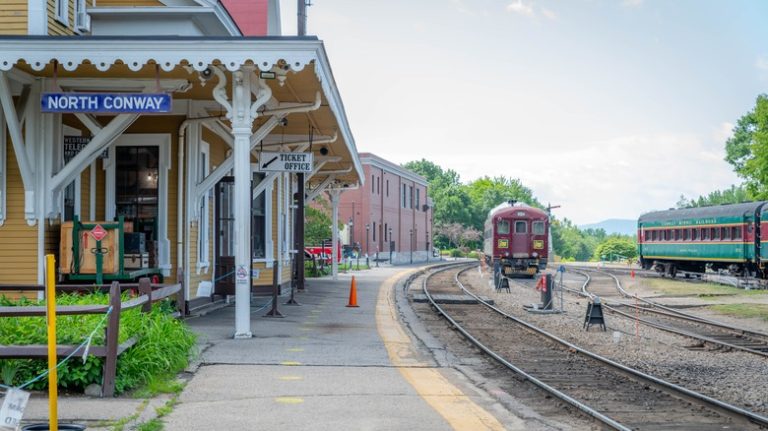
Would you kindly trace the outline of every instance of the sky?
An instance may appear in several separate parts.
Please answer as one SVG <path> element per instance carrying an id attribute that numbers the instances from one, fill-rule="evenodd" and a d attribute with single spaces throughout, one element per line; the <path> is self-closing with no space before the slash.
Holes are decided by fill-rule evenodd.
<path id="1" fill-rule="evenodd" d="M 308 11 L 308 33 L 323 39 L 359 152 L 372 152 L 398 164 L 423 158 L 459 173 L 464 183 L 486 175 L 519 178 L 541 202 L 562 206 L 554 213 L 582 225 L 612 218 L 634 219 L 644 212 L 673 207 L 681 195 L 691 198 L 741 182 L 724 159 L 724 144 L 738 118 L 753 108 L 757 95 L 768 90 L 768 2 L 759 0 L 387 0 L 378 2 L 355 0 L 314 0 Z M 296 34 L 296 0 L 281 0 L 283 35 Z"/>

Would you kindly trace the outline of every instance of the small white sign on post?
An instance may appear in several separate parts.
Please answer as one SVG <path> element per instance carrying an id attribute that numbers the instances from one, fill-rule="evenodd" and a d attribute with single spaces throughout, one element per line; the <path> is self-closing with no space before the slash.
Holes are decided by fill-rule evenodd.
<path id="1" fill-rule="evenodd" d="M 20 429 L 21 422 L 23 414 L 31 393 L 15 388 L 8 389 L 1 407 L 0 408 L 0 430 L 11 430 L 15 431 Z"/>
<path id="2" fill-rule="evenodd" d="M 313 153 L 273 152 L 261 152 L 259 159 L 259 171 L 264 172 L 279 172 L 302 173 L 311 173 L 313 169 Z"/>
<path id="3" fill-rule="evenodd" d="M 248 283 L 248 278 L 249 272 L 246 265 L 239 265 L 236 270 L 236 284 L 243 284 L 247 285 Z"/>

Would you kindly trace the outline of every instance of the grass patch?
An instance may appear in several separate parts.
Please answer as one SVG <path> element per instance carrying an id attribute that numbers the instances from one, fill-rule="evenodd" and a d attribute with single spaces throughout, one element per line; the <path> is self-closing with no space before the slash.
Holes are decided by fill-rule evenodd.
<path id="1" fill-rule="evenodd" d="M 718 305 L 714 305 L 707 307 L 712 310 L 722 314 L 742 318 L 759 318 L 765 321 L 768 321 L 768 304 L 722 304 Z"/>
<path id="2" fill-rule="evenodd" d="M 156 418 L 141 424 L 135 429 L 138 431 L 161 431 L 165 428 L 163 422 L 159 419 Z"/>
<path id="3" fill-rule="evenodd" d="M 688 282 L 657 278 L 645 279 L 641 282 L 655 291 L 671 295 L 693 295 L 705 297 L 709 296 L 730 295 L 743 296 L 768 295 L 768 291 L 764 290 L 748 290 L 712 283 L 692 283 Z"/>
<path id="4" fill-rule="evenodd" d="M 160 394 L 178 394 L 183 390 L 185 383 L 177 379 L 175 375 L 167 374 L 166 375 L 154 376 L 147 381 L 144 385 L 135 390 L 132 394 L 134 398 L 149 398 L 154 397 Z"/>
<path id="5" fill-rule="evenodd" d="M 194 333 L 171 315 L 173 310 L 167 302 L 161 302 L 154 305 L 151 313 L 142 313 L 138 307 L 121 312 L 119 338 L 120 343 L 134 336 L 138 343 L 118 357 L 116 381 L 116 391 L 120 393 L 167 375 L 176 373 L 186 367 L 195 341 Z M 20 345 L 47 344 L 47 328 L 44 317 L 23 317 L 19 318 L 0 318 L 0 345 Z M 103 315 L 87 315 L 83 316 L 60 316 L 57 320 L 57 344 L 79 345 L 96 328 L 92 346 L 104 345 L 104 328 L 106 321 L 102 321 Z M 89 356 L 84 363 L 81 356 L 75 356 L 59 368 L 59 386 L 67 391 L 80 392 L 91 383 L 101 384 L 104 359 Z M 5 384 L 18 386 L 43 373 L 47 368 L 47 360 L 20 360 L 0 360 L 1 376 Z M 65 294 L 57 296 L 57 305 L 108 304 L 109 294 L 95 292 L 87 295 Z M 0 306 L 45 305 L 40 301 L 33 301 L 26 299 L 10 300 L 0 296 Z M 27 387 L 33 390 L 43 390 L 47 388 L 47 379 L 42 379 Z"/>

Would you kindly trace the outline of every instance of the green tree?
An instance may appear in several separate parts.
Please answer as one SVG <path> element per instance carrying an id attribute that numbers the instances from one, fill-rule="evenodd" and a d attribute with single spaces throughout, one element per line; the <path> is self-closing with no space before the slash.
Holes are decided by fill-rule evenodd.
<path id="1" fill-rule="evenodd" d="M 730 188 L 722 190 L 718 190 L 711 192 L 705 196 L 700 196 L 696 199 L 687 200 L 683 195 L 677 203 L 677 208 L 687 208 L 708 206 L 730 204 L 740 203 L 750 201 L 752 199 L 747 189 L 742 185 L 732 185 Z"/>
<path id="2" fill-rule="evenodd" d="M 755 108 L 740 118 L 733 130 L 733 134 L 726 143 L 726 161 L 733 165 L 737 174 L 745 179 L 745 188 L 753 199 L 768 199 L 768 95 L 762 94 L 757 97 Z"/>
<path id="3" fill-rule="evenodd" d="M 615 235 L 607 238 L 596 246 L 593 258 L 601 260 L 605 259 L 610 260 L 618 256 L 631 259 L 637 256 L 637 245 L 635 239 L 624 236 Z"/>
<path id="4" fill-rule="evenodd" d="M 484 223 L 490 210 L 502 203 L 510 200 L 514 200 L 541 208 L 541 204 L 535 199 L 531 190 L 523 185 L 519 179 L 514 179 L 501 176 L 491 178 L 486 176 L 473 181 L 467 185 L 467 193 L 471 201 L 472 208 L 470 224 L 477 229 L 483 230 Z"/>
<path id="5" fill-rule="evenodd" d="M 305 244 L 310 245 L 320 245 L 323 240 L 331 238 L 332 233 L 331 231 L 332 221 L 329 213 L 330 211 L 328 202 L 319 197 L 312 204 L 305 207 L 305 228 L 304 232 Z M 338 228 L 342 228 L 342 223 L 340 223 Z"/>

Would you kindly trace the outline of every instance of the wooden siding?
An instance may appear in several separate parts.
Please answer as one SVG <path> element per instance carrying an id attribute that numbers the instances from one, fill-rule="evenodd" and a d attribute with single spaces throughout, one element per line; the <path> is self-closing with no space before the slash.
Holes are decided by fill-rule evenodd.
<path id="1" fill-rule="evenodd" d="M 67 25 L 65 25 L 56 19 L 56 0 L 48 0 L 47 6 L 48 12 L 48 34 L 62 36 L 73 35 L 75 34 L 73 30 L 75 22 L 74 7 L 75 9 L 74 0 L 68 0 L 68 15 L 69 21 Z"/>
<path id="2" fill-rule="evenodd" d="M 4 225 L 0 227 L 0 279 L 1 284 L 37 284 L 37 265 L 38 257 L 37 242 L 38 230 L 37 226 L 28 226 L 24 217 L 24 191 L 21 178 L 11 140 L 7 138 L 7 155 L 6 166 L 8 174 L 7 179 L 7 215 Z"/>
<path id="3" fill-rule="evenodd" d="M 197 250 L 198 230 L 198 223 L 194 222 L 189 224 L 188 248 L 189 252 L 187 265 L 189 269 L 189 298 L 196 298 L 199 284 L 204 279 L 200 276 L 205 274 L 197 274 L 197 264 L 198 254 Z"/>
<path id="4" fill-rule="evenodd" d="M 28 0 L 3 0 L 0 10 L 0 34 L 9 35 L 26 35 L 28 32 L 28 8 Z"/>

